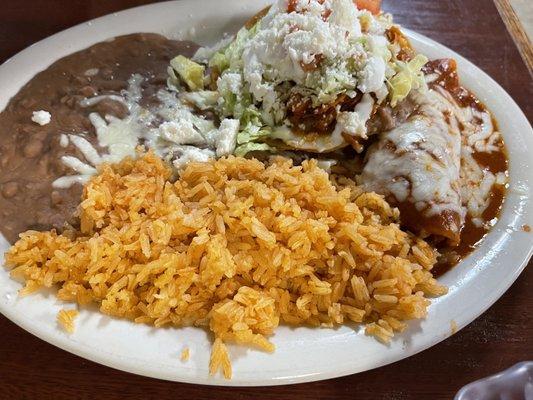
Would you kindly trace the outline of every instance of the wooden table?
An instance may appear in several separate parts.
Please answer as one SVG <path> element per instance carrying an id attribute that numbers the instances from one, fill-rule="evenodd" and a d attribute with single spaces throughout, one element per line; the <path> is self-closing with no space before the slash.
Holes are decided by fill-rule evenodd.
<path id="1" fill-rule="evenodd" d="M 266 388 L 216 388 L 166 382 L 129 374 L 95 364 L 56 348 L 30 335 L 0 315 L 0 399 L 234 399 L 380 399 L 394 400 L 421 399 L 451 399 L 460 387 L 469 382 L 494 373 L 526 359 L 533 359 L 533 337 L 532 308 L 533 272 L 531 261 L 529 266 L 505 295 L 492 307 L 469 326 L 436 346 L 408 359 L 371 371 L 338 379 L 300 385 Z M 533 82 L 494 5 L 491 0 L 385 0 L 384 9 L 394 13 L 398 22 L 438 41 L 464 55 L 488 73 L 505 88 L 523 109 L 529 119 L 533 120 Z M 0 15 L 0 62 L 33 43 L 54 33 L 86 20 L 136 5 L 151 3 L 146 0 L 69 0 L 2 0 Z"/>

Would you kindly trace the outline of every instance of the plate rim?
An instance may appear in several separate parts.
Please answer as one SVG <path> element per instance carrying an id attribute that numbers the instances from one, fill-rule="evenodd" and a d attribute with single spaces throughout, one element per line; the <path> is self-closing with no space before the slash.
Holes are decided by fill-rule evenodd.
<path id="1" fill-rule="evenodd" d="M 0 312 L 14 323 L 35 336 L 59 348 L 97 363 L 113 368 L 132 373 L 166 380 L 207 385 L 226 386 L 269 386 L 309 382 L 339 377 L 361 372 L 353 369 L 335 370 L 328 370 L 312 374 L 283 377 L 267 380 L 252 380 L 240 379 L 236 375 L 233 380 L 227 381 L 220 378 L 179 376 L 162 374 L 141 365 L 133 365 L 126 359 L 112 360 L 103 353 L 93 353 L 91 349 L 76 341 L 72 341 L 60 335 L 49 335 L 38 330 L 37 326 L 9 311 L 9 307 L 0 302 Z M 90 20 L 66 29 L 39 41 L 6 60 L 0 67 L 0 76 L 8 64 L 35 48 L 42 46 L 51 40 L 72 34 L 84 26 L 92 24 L 102 23 L 112 17 L 134 12 L 148 11 L 156 6 L 164 8 L 174 3 L 178 3 L 184 7 L 197 2 L 193 0 L 172 1 L 138 6 Z M 423 35 L 417 33 L 409 29 L 402 28 L 409 38 L 422 43 L 444 49 L 448 55 L 455 58 L 459 65 L 470 65 L 481 74 L 481 81 L 490 81 L 503 98 L 503 103 L 508 104 L 519 111 L 518 117 L 525 120 L 529 127 L 529 133 L 533 136 L 533 131 L 527 118 L 520 108 L 507 92 L 491 77 L 476 65 L 449 48 Z M 519 266 L 514 268 L 506 280 L 498 285 L 498 291 L 486 302 L 474 312 L 458 321 L 457 332 L 476 319 L 495 303 L 512 285 L 527 265 L 533 253 L 533 242 Z M 434 337 L 415 350 L 391 359 L 386 362 L 364 369 L 365 371 L 381 367 L 406 358 L 423 351 L 446 339 L 446 337 Z"/>

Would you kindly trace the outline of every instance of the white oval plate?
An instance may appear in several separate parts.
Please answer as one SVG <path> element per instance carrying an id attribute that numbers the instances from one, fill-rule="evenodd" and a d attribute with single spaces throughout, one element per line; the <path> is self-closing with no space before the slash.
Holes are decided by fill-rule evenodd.
<path id="1" fill-rule="evenodd" d="M 457 60 L 463 84 L 477 94 L 494 114 L 499 123 L 510 154 L 510 189 L 500 220 L 480 247 L 463 262 L 439 280 L 450 288 L 449 294 L 433 301 L 426 320 L 412 323 L 406 332 L 397 336 L 390 346 L 386 346 L 349 327 L 342 327 L 336 330 L 280 327 L 272 338 L 277 350 L 273 355 L 237 346 L 230 346 L 234 377 L 230 381 L 208 375 L 211 338 L 205 331 L 194 328 L 157 329 L 107 317 L 93 309 L 81 311 L 76 323 L 76 332 L 69 337 L 57 327 L 55 320 L 57 312 L 66 305 L 55 299 L 53 293 L 39 293 L 18 300 L 16 293 L 21 285 L 10 279 L 6 270 L 0 267 L 0 311 L 8 318 L 36 336 L 67 351 L 108 366 L 138 374 L 169 380 L 213 385 L 276 385 L 319 380 L 361 372 L 403 359 L 432 346 L 451 335 L 452 322 L 460 329 L 480 315 L 504 293 L 518 276 L 531 256 L 533 236 L 522 231 L 523 224 L 533 225 L 531 154 L 533 150 L 533 132 L 526 118 L 508 94 L 485 73 L 457 54 L 443 46 L 418 34 L 407 31 L 414 46 L 431 58 L 452 57 Z M 267 4 L 268 0 L 253 1 L 231 0 L 185 0 L 145 6 L 106 16 L 61 32 L 26 49 L 0 67 L 0 109 L 4 108 L 10 98 L 32 77 L 57 59 L 114 36 L 136 32 L 156 32 L 175 38 L 190 38 L 202 44 L 213 44 L 224 32 L 233 33 L 250 16 Z M 185 345 L 191 349 L 191 359 L 182 363 L 179 356 Z M 9 247 L 0 236 L 0 253 Z"/>

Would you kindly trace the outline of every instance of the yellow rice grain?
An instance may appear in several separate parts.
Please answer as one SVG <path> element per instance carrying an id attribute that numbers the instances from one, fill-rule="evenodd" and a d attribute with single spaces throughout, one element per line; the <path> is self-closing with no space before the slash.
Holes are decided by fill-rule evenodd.
<path id="1" fill-rule="evenodd" d="M 182 351 L 180 356 L 180 360 L 184 362 L 188 361 L 190 357 L 190 349 L 187 347 L 185 347 Z"/>
<path id="2" fill-rule="evenodd" d="M 426 242 L 399 228 L 399 210 L 390 207 L 382 197 L 374 193 L 365 193 L 349 179 L 327 175 L 313 159 L 295 167 L 290 160 L 277 158 L 266 164 L 256 160 L 232 157 L 201 163 L 190 163 L 173 182 L 170 170 L 163 161 L 151 153 L 112 166 L 106 165 L 85 187 L 79 210 L 81 229 L 62 233 L 27 231 L 6 255 L 6 263 L 13 276 L 27 282 L 20 295 L 32 293 L 42 287 L 57 286 L 59 299 L 81 304 L 96 303 L 102 313 L 156 326 L 200 326 L 210 330 L 215 338 L 209 367 L 212 375 L 221 370 L 228 379 L 232 371 L 226 343 L 234 342 L 273 352 L 275 346 L 267 339 L 280 324 L 332 327 L 349 321 L 366 324 L 366 333 L 386 343 L 411 319 L 424 318 L 430 303 L 427 296 L 439 296 L 447 291 L 430 274 L 438 254 Z M 61 320 L 72 328 L 75 309 L 61 313 Z"/>
<path id="3" fill-rule="evenodd" d="M 63 309 L 58 312 L 57 317 L 57 321 L 62 328 L 68 333 L 70 334 L 74 332 L 75 328 L 74 321 L 78 314 L 78 311 L 73 309 L 71 310 L 65 310 Z"/>
<path id="4" fill-rule="evenodd" d="M 209 370 L 211 375 L 215 375 L 221 369 L 223 374 L 226 379 L 231 379 L 232 375 L 232 371 L 231 364 L 229 360 L 229 355 L 227 349 L 225 345 L 220 338 L 216 338 L 214 342 L 210 360 Z"/>

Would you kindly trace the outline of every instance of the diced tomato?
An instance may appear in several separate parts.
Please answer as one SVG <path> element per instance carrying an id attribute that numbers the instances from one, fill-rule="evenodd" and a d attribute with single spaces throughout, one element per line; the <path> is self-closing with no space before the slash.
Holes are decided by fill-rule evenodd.
<path id="1" fill-rule="evenodd" d="M 290 13 L 295 12 L 296 10 L 296 6 L 298 2 L 298 0 L 289 0 L 288 3 L 287 12 Z"/>
<path id="2" fill-rule="evenodd" d="M 321 63 L 324 59 L 325 58 L 323 54 L 316 54 L 314 58 L 310 63 L 306 64 L 302 61 L 300 63 L 301 68 L 307 73 L 312 72 L 319 68 Z"/>
<path id="3" fill-rule="evenodd" d="M 380 13 L 381 7 L 381 0 L 354 0 L 354 3 L 357 5 L 358 9 L 364 9 L 369 11 L 373 14 L 376 15 Z"/>

